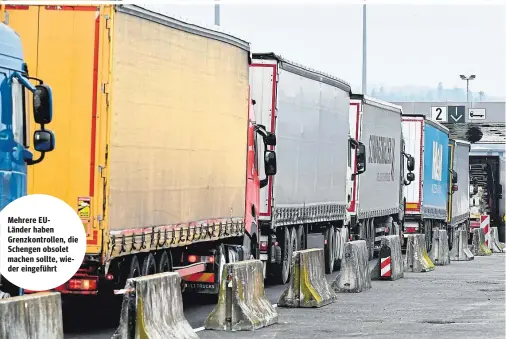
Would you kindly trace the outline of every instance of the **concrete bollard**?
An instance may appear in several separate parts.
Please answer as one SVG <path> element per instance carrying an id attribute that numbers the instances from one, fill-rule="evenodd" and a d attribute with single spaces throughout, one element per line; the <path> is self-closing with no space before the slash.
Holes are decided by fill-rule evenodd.
<path id="1" fill-rule="evenodd" d="M 475 228 L 473 230 L 472 249 L 472 253 L 476 256 L 487 256 L 492 254 L 492 252 L 487 246 L 485 243 L 485 234 L 483 228 Z"/>
<path id="2" fill-rule="evenodd" d="M 123 301 L 119 327 L 113 335 L 112 339 L 136 339 L 140 338 L 149 339 L 198 339 L 198 337 L 184 316 L 181 289 L 181 280 L 178 274 L 173 272 L 128 279 L 125 288 L 126 292 L 123 297 Z"/>
<path id="3" fill-rule="evenodd" d="M 336 296 L 326 279 L 324 270 L 325 266 L 323 249 L 309 249 L 307 250 L 297 251 L 293 253 L 291 264 L 291 274 L 290 283 L 287 289 L 281 295 L 278 302 L 278 307 L 320 307 L 335 302 Z"/>
<path id="4" fill-rule="evenodd" d="M 60 339 L 64 339 L 62 317 L 61 298 L 59 293 L 52 293 L 44 292 L 9 298 L 0 300 L 0 338 L 5 339 L 35 338 Z"/>
<path id="5" fill-rule="evenodd" d="M 406 255 L 404 266 L 405 271 L 409 272 L 418 273 L 432 271 L 435 267 L 433 263 L 429 257 L 426 250 L 425 241 L 425 234 L 407 234 Z"/>
<path id="6" fill-rule="evenodd" d="M 340 293 L 356 293 L 371 289 L 371 278 L 368 259 L 368 249 L 364 240 L 358 240 L 345 243 L 343 256 L 340 273 L 332 284 L 333 291 Z"/>
<path id="7" fill-rule="evenodd" d="M 205 322 L 205 329 L 229 331 L 248 330 L 253 330 L 274 324 L 278 322 L 278 316 L 276 311 L 269 301 L 265 298 L 264 291 L 263 264 L 258 260 L 246 260 L 248 261 L 235 262 L 224 265 L 221 281 L 218 303 Z"/>
<path id="8" fill-rule="evenodd" d="M 432 246 L 431 250 L 429 253 L 429 257 L 433 263 L 437 266 L 444 266 L 450 264 L 450 257 L 448 240 L 447 231 L 445 230 L 437 230 L 437 229 L 433 231 Z"/>
<path id="9" fill-rule="evenodd" d="M 371 280 L 397 280 L 404 277 L 404 264 L 402 256 L 400 237 L 397 235 L 390 235 L 382 238 L 378 262 L 372 270 L 371 275 Z"/>
<path id="10" fill-rule="evenodd" d="M 491 230 L 491 249 L 493 253 L 502 253 L 504 252 L 504 248 L 499 241 L 498 234 L 498 228 L 496 227 L 492 227 Z"/>
<path id="11" fill-rule="evenodd" d="M 468 235 L 466 230 L 457 230 L 454 239 L 452 249 L 450 252 L 450 260 L 455 261 L 467 261 L 474 260 L 474 256 L 468 247 Z"/>

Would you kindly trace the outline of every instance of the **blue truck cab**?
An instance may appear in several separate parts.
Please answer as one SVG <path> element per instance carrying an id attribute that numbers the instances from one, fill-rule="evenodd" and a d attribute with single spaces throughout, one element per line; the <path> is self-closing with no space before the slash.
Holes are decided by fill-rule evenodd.
<path id="1" fill-rule="evenodd" d="M 45 129 L 45 125 L 50 123 L 52 119 L 52 89 L 41 80 L 29 76 L 27 64 L 24 60 L 21 40 L 18 34 L 4 23 L 0 22 L 0 158 L 0 211 L 12 201 L 27 194 L 27 166 L 37 164 L 43 160 L 46 152 L 52 151 L 55 147 L 55 137 L 52 131 Z M 34 155 L 29 149 L 30 144 L 29 127 L 30 119 L 28 113 L 33 110 L 34 121 L 41 127 L 33 134 L 33 147 L 39 154 L 35 160 Z M 0 289 L 2 289 L 2 279 L 0 275 Z M 31 98 L 33 105 L 28 105 Z M 39 84 L 33 85 L 30 80 Z M 7 285 L 5 279 L 3 285 Z"/>

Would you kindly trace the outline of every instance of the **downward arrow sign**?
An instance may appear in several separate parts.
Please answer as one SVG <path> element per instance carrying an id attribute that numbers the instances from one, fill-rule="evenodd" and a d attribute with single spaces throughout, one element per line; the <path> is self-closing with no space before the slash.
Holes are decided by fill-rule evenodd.
<path id="1" fill-rule="evenodd" d="M 452 117 L 456 123 L 457 122 L 462 118 L 462 115 L 458 116 L 453 116 L 452 114 Z"/>

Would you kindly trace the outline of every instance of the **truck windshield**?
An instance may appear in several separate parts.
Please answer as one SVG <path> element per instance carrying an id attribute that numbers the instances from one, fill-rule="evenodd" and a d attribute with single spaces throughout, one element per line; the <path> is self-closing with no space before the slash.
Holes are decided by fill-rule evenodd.
<path id="1" fill-rule="evenodd" d="M 18 143 L 26 147 L 30 146 L 28 142 L 27 123 L 27 112 L 25 102 L 25 89 L 22 85 L 17 79 L 13 78 L 12 86 L 13 106 L 13 125 L 12 127 L 14 136 L 14 140 Z"/>

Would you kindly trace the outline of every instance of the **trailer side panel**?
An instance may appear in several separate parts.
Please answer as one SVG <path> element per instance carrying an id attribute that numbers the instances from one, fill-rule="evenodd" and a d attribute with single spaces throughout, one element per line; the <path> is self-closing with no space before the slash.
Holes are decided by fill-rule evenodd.
<path id="1" fill-rule="evenodd" d="M 248 51 L 223 42 L 201 36 L 123 12 L 116 12 L 114 25 L 113 86 L 113 117 L 111 134 L 109 166 L 110 170 L 109 222 L 111 231 L 205 221 L 221 218 L 244 218 L 245 205 L 248 93 Z"/>
<path id="2" fill-rule="evenodd" d="M 360 140 L 366 146 L 367 169 L 359 178 L 360 182 L 359 195 L 359 219 L 390 215 L 399 212 L 399 196 L 401 160 L 400 156 L 401 136 L 401 112 L 371 104 L 365 100 L 363 106 L 361 135 Z"/>
<path id="3" fill-rule="evenodd" d="M 282 68 L 280 72 L 277 94 L 278 98 L 278 109 L 276 125 L 278 164 L 278 174 L 275 179 L 274 192 L 275 208 L 282 217 L 277 220 L 276 224 L 291 224 L 341 219 L 345 218 L 346 200 L 346 178 L 348 150 L 348 140 L 349 92 L 337 87 L 303 76 Z"/>
<path id="4" fill-rule="evenodd" d="M 422 207 L 422 214 L 424 218 L 439 219 L 447 219 L 447 208 L 448 186 L 449 175 L 448 166 L 448 145 L 449 141 L 448 132 L 436 127 L 426 120 L 424 128 L 424 152 L 423 156 L 424 160 L 423 167 L 424 167 L 423 184 L 422 190 L 423 194 Z"/>
<path id="5" fill-rule="evenodd" d="M 458 174 L 458 190 L 451 195 L 451 224 L 455 226 L 469 218 L 469 192 L 469 160 L 470 144 L 466 142 L 456 141 L 452 140 L 453 148 L 453 170 Z"/>

